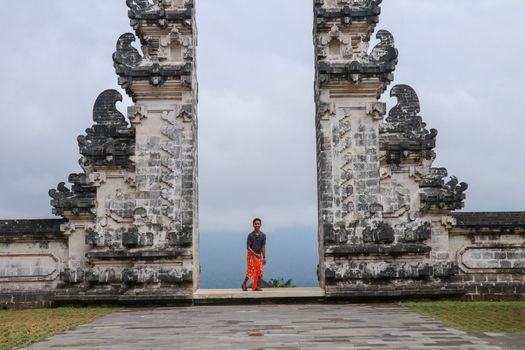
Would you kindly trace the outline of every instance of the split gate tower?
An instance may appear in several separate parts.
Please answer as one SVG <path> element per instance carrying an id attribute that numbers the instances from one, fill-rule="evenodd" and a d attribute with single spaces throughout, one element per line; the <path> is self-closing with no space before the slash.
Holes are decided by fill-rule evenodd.
<path id="1" fill-rule="evenodd" d="M 432 167 L 437 131 L 427 129 L 418 113 L 420 109 L 417 95 L 409 86 L 397 85 L 391 91 L 391 95 L 397 98 L 397 104 L 388 114 L 385 121 L 386 105 L 378 100 L 392 81 L 399 55 L 392 34 L 385 30 L 374 31 L 379 20 L 381 0 L 315 0 L 314 38 L 316 65 L 315 93 L 316 97 L 316 112 L 320 262 L 318 273 L 321 285 L 330 296 L 410 294 L 415 291 L 447 293 L 446 281 L 457 270 L 449 255 L 447 224 L 449 211 L 462 208 L 466 185 L 453 178 L 445 185 L 446 170 Z M 375 31 L 378 42 L 372 49 L 368 45 Z"/>
<path id="2" fill-rule="evenodd" d="M 523 299 L 525 295 L 525 213 L 453 213 L 463 207 L 467 185 L 448 175 L 446 169 L 433 167 L 437 133 L 422 121 L 417 93 L 407 85 L 394 85 L 389 93 L 398 103 L 389 111 L 380 99 L 393 80 L 399 54 L 390 31 L 376 30 L 379 20 L 381 0 L 314 0 L 315 79 L 318 191 L 319 284 L 329 298 L 382 297 L 456 294 L 472 299 L 497 298 Z M 194 0 L 127 0 L 133 33 L 126 33 L 118 38 L 113 60 L 119 84 L 134 101 L 124 116 L 115 106 L 123 97 L 116 90 L 106 90 L 96 99 L 93 110 L 93 126 L 78 138 L 81 173 L 69 175 L 69 186 L 63 182 L 50 192 L 53 213 L 62 219 L 0 221 L 0 305 L 45 306 L 64 301 L 101 302 L 169 302 L 195 299 L 200 275 L 197 180 L 197 129 L 196 28 Z M 304 116 L 307 123 L 315 119 Z"/>
<path id="3" fill-rule="evenodd" d="M 129 125 L 114 105 L 123 98 L 116 90 L 103 91 L 95 103 L 93 113 L 94 125 L 78 138 L 83 173 L 70 175 L 71 191 L 62 184 L 50 192 L 55 213 L 69 220 L 63 227 L 65 234 L 69 236 L 69 262 L 63 278 L 68 285 L 65 295 L 78 293 L 91 295 L 95 298 L 104 295 L 130 294 L 130 298 L 141 296 L 148 300 L 153 295 L 188 298 L 199 285 L 199 246 L 197 196 L 197 83 L 195 69 L 196 27 L 193 0 L 164 0 L 153 3 L 146 0 L 127 0 L 131 25 L 135 33 L 125 33 L 118 39 L 113 59 L 119 84 L 133 100 L 134 104 L 128 110 Z M 131 44 L 138 39 L 142 54 Z"/>

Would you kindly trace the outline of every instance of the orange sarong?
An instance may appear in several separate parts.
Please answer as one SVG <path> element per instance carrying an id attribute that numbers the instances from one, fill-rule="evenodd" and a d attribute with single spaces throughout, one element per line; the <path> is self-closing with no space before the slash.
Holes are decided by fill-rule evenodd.
<path id="1" fill-rule="evenodd" d="M 257 289 L 259 281 L 263 276 L 264 273 L 263 268 L 264 264 L 263 263 L 263 259 L 256 257 L 256 255 L 248 251 L 247 258 L 247 271 L 246 276 L 252 280 L 252 288 L 253 290 Z"/>

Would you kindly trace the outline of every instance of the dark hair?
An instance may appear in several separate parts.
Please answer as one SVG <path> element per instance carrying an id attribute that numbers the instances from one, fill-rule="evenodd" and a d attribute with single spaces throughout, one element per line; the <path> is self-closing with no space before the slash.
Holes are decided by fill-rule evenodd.
<path id="1" fill-rule="evenodd" d="M 256 221 L 260 221 L 258 222 L 262 224 L 262 220 L 259 218 L 254 218 L 252 222 L 252 224 L 255 224 Z"/>

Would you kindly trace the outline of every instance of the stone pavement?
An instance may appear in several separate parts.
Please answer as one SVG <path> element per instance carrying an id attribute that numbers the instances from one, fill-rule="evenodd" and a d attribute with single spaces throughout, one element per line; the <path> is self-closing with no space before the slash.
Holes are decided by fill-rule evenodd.
<path id="1" fill-rule="evenodd" d="M 471 335 L 473 335 L 485 340 L 492 344 L 500 347 L 505 350 L 525 350 L 525 333 L 476 333 Z"/>
<path id="2" fill-rule="evenodd" d="M 28 349 L 197 349 L 237 350 L 278 349 L 284 350 L 305 349 L 325 349 L 329 350 L 346 349 L 449 349 L 495 350 L 503 348 L 489 345 L 486 341 L 457 330 L 446 327 L 440 322 L 393 304 L 356 305 L 352 304 L 288 304 L 281 305 L 202 306 L 178 308 L 160 308 L 122 311 L 100 319 L 32 346 Z"/>

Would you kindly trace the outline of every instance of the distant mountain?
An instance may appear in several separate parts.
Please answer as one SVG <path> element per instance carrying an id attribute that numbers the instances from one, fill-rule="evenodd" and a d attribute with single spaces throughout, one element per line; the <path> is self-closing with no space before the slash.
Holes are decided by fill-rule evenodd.
<path id="1" fill-rule="evenodd" d="M 267 262 L 264 279 L 277 278 L 292 279 L 295 286 L 300 287 L 310 287 L 319 286 L 316 273 L 318 261 L 318 246 L 316 232 L 295 229 L 283 231 L 267 232 L 263 230 L 267 235 Z M 246 273 L 246 237 L 249 232 L 243 233 L 211 232 L 201 232 L 200 252 L 201 266 L 201 288 L 239 288 Z"/>

